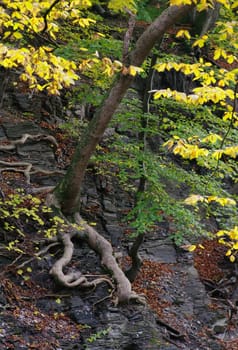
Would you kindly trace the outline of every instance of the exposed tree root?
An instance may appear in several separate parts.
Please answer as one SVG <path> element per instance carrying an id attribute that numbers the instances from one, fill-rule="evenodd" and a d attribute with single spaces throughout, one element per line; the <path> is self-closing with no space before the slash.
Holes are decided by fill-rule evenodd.
<path id="1" fill-rule="evenodd" d="M 0 165 L 5 165 L 6 167 L 0 169 L 0 173 L 4 171 L 11 171 L 21 173 L 23 173 L 26 178 L 27 183 L 30 184 L 31 180 L 31 176 L 32 174 L 41 173 L 46 175 L 59 174 L 65 174 L 65 172 L 61 170 L 46 170 L 39 167 L 35 167 L 32 163 L 26 162 L 12 162 L 0 161 Z M 26 167 L 23 169 L 21 168 Z"/>
<path id="2" fill-rule="evenodd" d="M 67 287 L 74 287 L 78 286 L 87 287 L 95 287 L 99 284 L 103 282 L 107 282 L 112 288 L 113 285 L 109 278 L 105 277 L 99 277 L 92 281 L 88 281 L 86 276 L 82 275 L 80 271 L 73 272 L 66 274 L 63 272 L 63 268 L 71 261 L 73 255 L 74 247 L 73 242 L 72 244 L 71 238 L 77 234 L 77 232 L 72 233 L 67 233 L 61 234 L 61 240 L 64 246 L 64 252 L 61 258 L 56 261 L 52 268 L 50 272 L 60 283 Z"/>
<path id="3" fill-rule="evenodd" d="M 35 167 L 32 163 L 28 162 L 14 162 L 0 161 L 0 165 L 6 166 L 0 169 L 0 173 L 4 171 L 11 171 L 21 173 L 23 173 L 26 178 L 28 185 L 31 181 L 31 174 L 41 173 L 45 175 L 60 174 L 64 174 L 65 172 L 58 170 L 46 170 L 39 167 Z M 43 140 L 48 141 L 53 144 L 58 149 L 58 144 L 56 140 L 53 136 L 49 135 L 41 134 L 32 135 L 25 133 L 27 134 L 23 134 L 21 138 L 16 140 L 11 140 L 9 144 L 0 145 L 0 151 L 6 151 L 17 150 L 17 146 L 25 144 L 29 139 L 37 142 Z"/>
<path id="4" fill-rule="evenodd" d="M 113 254 L 113 249 L 110 243 L 93 228 L 84 221 L 79 214 L 75 214 L 75 221 L 79 228 L 76 228 L 69 223 L 69 228 L 68 232 L 60 233 L 59 238 L 62 242 L 64 246 L 64 251 L 62 257 L 55 262 L 50 272 L 58 282 L 67 287 L 74 287 L 78 286 L 83 287 L 94 287 L 103 282 L 108 283 L 112 288 L 116 290 L 115 304 L 122 303 L 127 303 L 132 300 L 145 304 L 145 300 L 143 296 L 138 295 L 132 291 L 131 284 L 119 266 Z M 72 242 L 72 237 L 77 237 L 87 242 L 90 248 L 100 255 L 102 264 L 112 276 L 112 278 L 115 282 L 116 286 L 115 287 L 109 277 L 99 277 L 92 281 L 88 281 L 86 276 L 81 274 L 79 271 L 66 274 L 63 271 L 64 267 L 69 264 L 73 256 L 74 246 Z M 55 200 L 54 196 L 50 196 L 50 201 Z"/>
<path id="5" fill-rule="evenodd" d="M 119 266 L 113 254 L 113 249 L 110 243 L 103 237 L 93 228 L 86 223 L 80 216 L 79 214 L 76 214 L 75 219 L 78 225 L 84 229 L 82 231 L 78 231 L 78 234 L 82 239 L 86 240 L 90 247 L 101 256 L 101 262 L 104 267 L 111 273 L 116 283 L 117 296 L 116 297 L 115 304 L 122 303 L 127 303 L 132 300 L 137 301 L 141 303 L 146 303 L 143 297 L 138 295 L 132 291 L 131 284 Z"/>
<path id="6" fill-rule="evenodd" d="M 36 187 L 31 189 L 31 193 L 33 194 L 37 194 L 46 193 L 44 194 L 50 193 L 54 190 L 55 186 L 43 186 L 41 187 Z"/>
<path id="7" fill-rule="evenodd" d="M 0 150 L 3 151 L 8 151 L 16 149 L 18 145 L 20 145 L 25 144 L 28 139 L 36 141 L 45 140 L 50 142 L 55 145 L 56 148 L 58 148 L 58 144 L 56 140 L 53 136 L 49 135 L 41 134 L 31 135 L 26 133 L 25 135 L 24 133 L 20 139 L 10 141 L 10 144 L 8 144 L 0 145 Z"/>

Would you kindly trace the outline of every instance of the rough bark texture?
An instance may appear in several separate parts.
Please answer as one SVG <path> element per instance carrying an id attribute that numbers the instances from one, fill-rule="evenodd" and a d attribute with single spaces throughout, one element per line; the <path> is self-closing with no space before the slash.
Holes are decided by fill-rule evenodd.
<path id="1" fill-rule="evenodd" d="M 172 6 L 166 9 L 145 31 L 139 38 L 137 41 L 135 49 L 132 53 L 131 58 L 131 64 L 137 66 L 141 66 L 141 65 L 149 54 L 151 50 L 155 45 L 163 36 L 166 31 L 182 17 L 186 15 L 193 7 L 185 5 L 187 6 Z"/>
<path id="2" fill-rule="evenodd" d="M 201 31 L 200 35 L 202 36 L 208 32 L 209 30 L 213 29 L 217 20 L 219 16 L 220 6 L 221 8 L 221 3 L 215 2 L 214 7 L 210 8 L 206 11 L 206 18 Z"/>

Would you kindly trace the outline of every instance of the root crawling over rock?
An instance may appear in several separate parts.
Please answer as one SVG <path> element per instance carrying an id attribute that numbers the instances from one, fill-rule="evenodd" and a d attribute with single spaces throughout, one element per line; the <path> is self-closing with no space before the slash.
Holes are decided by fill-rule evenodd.
<path id="1" fill-rule="evenodd" d="M 99 284 L 105 282 L 109 284 L 112 289 L 116 291 L 115 300 L 114 299 L 115 304 L 122 303 L 129 303 L 132 299 L 140 303 L 145 303 L 145 300 L 142 296 L 138 295 L 132 291 L 131 284 L 119 266 L 113 253 L 113 249 L 110 243 L 93 228 L 84 221 L 79 214 L 75 214 L 75 221 L 77 225 L 77 228 L 69 223 L 69 228 L 68 232 L 61 233 L 59 237 L 64 247 L 63 255 L 54 264 L 50 272 L 58 282 L 67 287 L 75 287 L 77 286 L 85 288 L 90 287 L 95 287 Z M 86 241 L 91 249 L 100 255 L 102 266 L 111 273 L 111 278 L 104 276 L 100 276 L 92 281 L 88 281 L 87 277 L 78 271 L 65 274 L 63 270 L 70 262 L 73 256 L 74 246 L 72 240 L 73 236 Z"/>
<path id="2" fill-rule="evenodd" d="M 31 162 L 19 161 L 12 162 L 8 161 L 4 161 L 0 160 L 0 173 L 5 172 L 3 171 L 22 173 L 25 177 L 28 184 L 30 184 L 31 180 L 31 175 L 39 173 L 46 175 L 59 174 L 64 174 L 64 171 L 55 169 L 56 170 L 47 170 L 33 165 Z M 55 138 L 51 135 L 39 134 L 35 135 L 31 135 L 26 133 L 22 135 L 22 137 L 16 140 L 12 140 L 5 144 L 0 144 L 0 151 L 7 152 L 12 150 L 16 150 L 19 155 L 21 153 L 17 150 L 18 146 L 25 144 L 28 140 L 32 140 L 37 142 L 40 141 L 48 141 L 57 148 L 58 144 Z"/>
<path id="3" fill-rule="evenodd" d="M 51 135 L 39 134 L 33 135 L 25 133 L 26 134 L 23 134 L 21 138 L 16 140 L 9 141 L 9 144 L 1 144 L 0 146 L 0 150 L 3 151 L 8 151 L 16 149 L 18 145 L 22 145 L 25 144 L 28 139 L 36 141 L 41 141 L 43 140 L 48 141 L 53 144 L 57 149 L 58 145 L 58 144 L 55 138 Z"/>

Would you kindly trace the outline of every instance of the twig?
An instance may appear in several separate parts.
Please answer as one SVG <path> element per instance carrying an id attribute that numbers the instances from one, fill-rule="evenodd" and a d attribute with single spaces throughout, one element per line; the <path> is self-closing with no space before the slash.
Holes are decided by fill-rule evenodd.
<path id="1" fill-rule="evenodd" d="M 128 62 L 129 56 L 129 48 L 132 36 L 136 21 L 136 16 L 128 9 L 126 9 L 126 12 L 128 12 L 130 16 L 129 18 L 128 27 L 128 28 L 125 34 L 123 44 L 123 48 L 122 61 L 125 66 Z"/>
<path id="2" fill-rule="evenodd" d="M 104 297 L 97 301 L 93 304 L 93 309 L 97 304 L 101 303 L 106 300 L 112 297 L 113 294 L 115 290 L 115 288 L 113 288 L 110 294 Z"/>
<path id="3" fill-rule="evenodd" d="M 44 23 L 44 27 L 41 32 L 43 34 L 48 28 L 47 16 L 48 16 L 51 11 L 57 4 L 58 2 L 59 4 L 60 0 L 55 0 L 51 5 L 45 12 L 43 16 Z"/>
<path id="4" fill-rule="evenodd" d="M 34 254 L 34 257 L 31 258 L 19 265 L 18 268 L 22 268 L 23 267 L 27 264 L 34 260 L 34 259 L 39 257 L 43 254 L 44 254 L 49 251 L 48 250 L 54 246 L 59 245 L 59 242 L 55 242 L 50 244 L 49 245 L 38 252 L 39 253 Z"/>

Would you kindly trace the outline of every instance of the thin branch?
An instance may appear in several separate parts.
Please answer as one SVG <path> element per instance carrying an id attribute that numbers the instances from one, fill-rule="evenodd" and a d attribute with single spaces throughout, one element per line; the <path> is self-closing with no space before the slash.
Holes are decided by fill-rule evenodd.
<path id="1" fill-rule="evenodd" d="M 122 61 L 124 65 L 128 64 L 129 58 L 129 49 L 133 32 L 135 25 L 136 21 L 136 17 L 134 13 L 133 13 L 127 9 L 126 8 L 126 12 L 128 12 L 130 16 L 129 18 L 128 27 L 128 28 L 125 34 L 123 44 L 123 48 Z"/>
<path id="2" fill-rule="evenodd" d="M 44 23 L 44 27 L 41 32 L 42 34 L 46 32 L 48 28 L 48 26 L 47 17 L 52 10 L 60 1 L 61 0 L 55 0 L 51 5 L 45 12 L 43 16 Z"/>
<path id="3" fill-rule="evenodd" d="M 35 254 L 34 253 L 34 257 L 32 257 L 29 259 L 25 261 L 17 267 L 18 269 L 22 268 L 26 265 L 28 264 L 35 259 L 40 257 L 42 255 L 48 252 L 49 249 L 57 245 L 59 245 L 59 242 L 54 242 L 50 244 Z"/>

